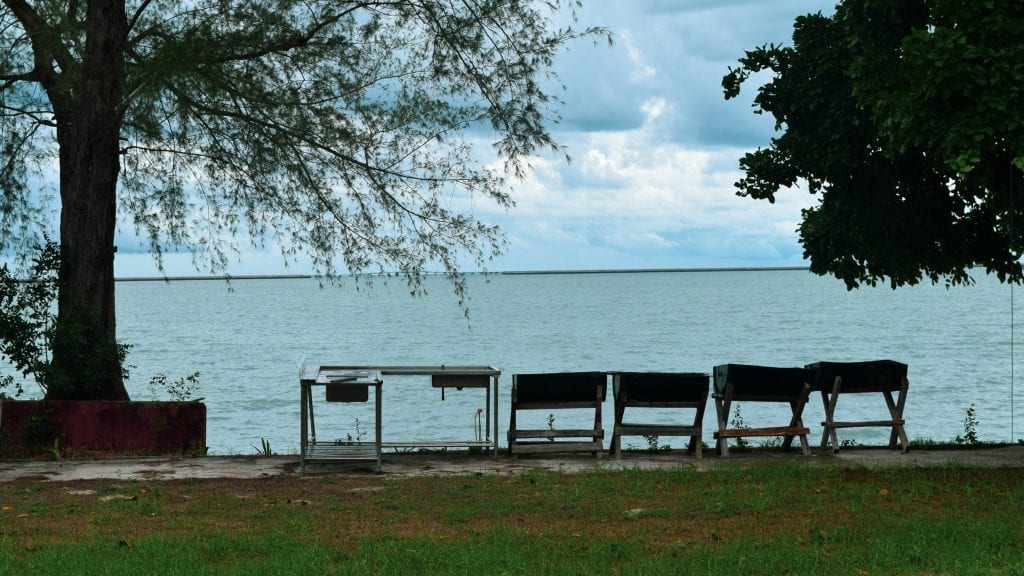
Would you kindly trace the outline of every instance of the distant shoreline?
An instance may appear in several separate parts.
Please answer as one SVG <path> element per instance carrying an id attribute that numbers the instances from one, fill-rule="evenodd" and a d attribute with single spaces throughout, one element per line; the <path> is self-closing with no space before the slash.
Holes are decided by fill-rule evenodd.
<path id="1" fill-rule="evenodd" d="M 734 272 L 765 271 L 809 271 L 809 266 L 782 266 L 778 267 L 717 267 L 695 268 L 614 269 L 589 269 L 567 270 L 545 270 L 492 272 L 493 274 L 510 275 L 533 275 L 556 274 L 606 274 L 635 273 L 681 273 L 704 272 Z"/>
<path id="2" fill-rule="evenodd" d="M 782 266 L 778 267 L 718 267 L 696 268 L 649 268 L 627 269 L 584 269 L 550 270 L 496 271 L 482 272 L 465 272 L 466 275 L 572 275 L 597 274 L 677 273 L 726 272 L 801 271 L 809 271 L 807 266 Z M 121 282 L 180 281 L 215 280 L 225 281 L 246 280 L 314 279 L 317 275 L 307 274 L 248 274 L 234 275 L 227 274 L 223 275 L 140 276 L 117 277 L 114 281 Z M 439 272 L 431 272 L 426 275 L 443 275 Z M 367 274 L 367 276 L 376 276 L 380 274 Z"/>

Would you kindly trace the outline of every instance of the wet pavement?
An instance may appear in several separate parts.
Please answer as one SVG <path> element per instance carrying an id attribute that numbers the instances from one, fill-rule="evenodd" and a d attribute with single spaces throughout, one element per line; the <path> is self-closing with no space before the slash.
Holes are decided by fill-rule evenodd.
<path id="1" fill-rule="evenodd" d="M 810 456 L 802 456 L 798 450 L 787 451 L 767 450 L 730 451 L 730 457 L 722 458 L 709 449 L 701 460 L 678 452 L 626 452 L 620 461 L 606 457 L 599 460 L 589 455 L 558 455 L 522 457 L 514 460 L 503 455 L 495 459 L 492 455 L 468 454 L 463 452 L 385 453 L 381 471 L 377 472 L 373 462 L 307 462 L 305 478 L 327 475 L 346 476 L 448 476 L 489 474 L 508 475 L 539 469 L 572 473 L 590 470 L 668 469 L 682 467 L 704 469 L 715 466 L 748 465 L 753 463 L 790 460 L 811 464 L 855 467 L 918 466 L 947 466 L 1024 467 L 1024 445 L 1013 446 L 945 449 L 913 449 L 908 453 L 880 448 L 860 448 L 844 449 L 837 454 L 819 448 Z M 229 478 L 248 479 L 272 477 L 300 477 L 298 455 L 260 456 L 159 457 L 88 460 L 29 461 L 10 460 L 0 461 L 0 482 L 23 481 L 68 481 L 101 479 L 124 480 L 167 480 L 197 478 Z"/>

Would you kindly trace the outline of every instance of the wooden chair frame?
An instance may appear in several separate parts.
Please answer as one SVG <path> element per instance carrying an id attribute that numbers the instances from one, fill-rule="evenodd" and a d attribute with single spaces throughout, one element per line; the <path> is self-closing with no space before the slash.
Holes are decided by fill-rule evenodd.
<path id="1" fill-rule="evenodd" d="M 821 362 L 807 365 L 808 369 L 815 373 L 815 388 L 820 392 L 825 413 L 821 446 L 823 450 L 831 443 L 834 454 L 839 452 L 838 429 L 860 427 L 890 427 L 889 449 L 894 449 L 898 447 L 906 454 L 909 450 L 910 444 L 905 429 L 904 411 L 909 384 L 906 374 L 907 365 L 889 360 L 880 361 L 839 363 L 833 362 Z M 840 394 L 858 394 L 862 393 L 882 393 L 889 415 L 889 420 L 837 421 L 835 415 Z"/>
<path id="2" fill-rule="evenodd" d="M 511 410 L 508 433 L 509 453 L 514 460 L 519 454 L 532 454 L 566 452 L 592 452 L 599 460 L 603 455 L 603 441 L 602 406 L 606 396 L 607 376 L 604 372 L 563 372 L 559 373 L 514 374 L 511 395 Z M 522 428 L 518 425 L 517 413 L 522 410 L 563 410 L 568 409 L 585 409 L 593 411 L 593 427 L 588 429 L 561 429 L 555 428 L 533 429 Z"/>
<path id="3" fill-rule="evenodd" d="M 689 436 L 688 452 L 698 458 L 702 457 L 703 418 L 709 392 L 709 375 L 702 373 L 656 373 L 624 372 L 613 374 L 613 394 L 615 418 L 610 450 L 614 459 L 621 459 L 621 437 L 645 435 L 668 436 Z M 623 422 L 626 408 L 668 408 L 695 409 L 692 424 L 656 424 L 633 422 Z"/>
<path id="4" fill-rule="evenodd" d="M 783 450 L 790 448 L 795 437 L 800 440 L 802 455 L 811 455 L 807 438 L 810 430 L 803 425 L 802 414 L 810 394 L 811 388 L 803 369 L 739 365 L 730 364 L 715 367 L 715 391 L 713 395 L 718 423 L 718 431 L 714 434 L 717 441 L 717 452 L 723 457 L 729 457 L 728 438 L 783 436 Z M 791 409 L 791 417 L 787 426 L 729 428 L 729 415 L 732 403 L 739 402 L 759 402 L 788 403 Z M 782 377 L 786 385 L 782 387 L 774 386 L 759 390 L 757 379 L 758 373 L 772 375 L 772 380 Z M 729 374 L 729 370 L 746 372 L 739 385 L 733 375 Z"/>

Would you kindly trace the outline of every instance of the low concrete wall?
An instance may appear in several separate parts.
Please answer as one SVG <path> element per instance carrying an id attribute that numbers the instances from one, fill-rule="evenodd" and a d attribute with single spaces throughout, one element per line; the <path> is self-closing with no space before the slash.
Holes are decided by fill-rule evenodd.
<path id="1" fill-rule="evenodd" d="M 48 455 L 61 457 L 190 454 L 204 454 L 206 443 L 206 405 L 199 402 L 34 401 L 2 400 L 0 404 L 0 458 L 22 458 Z"/>

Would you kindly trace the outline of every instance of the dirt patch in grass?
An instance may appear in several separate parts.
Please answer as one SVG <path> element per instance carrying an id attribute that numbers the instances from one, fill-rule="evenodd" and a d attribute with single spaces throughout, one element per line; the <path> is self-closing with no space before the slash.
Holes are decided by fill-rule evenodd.
<path id="1" fill-rule="evenodd" d="M 409 538 L 471 539 L 494 530 L 508 530 L 527 535 L 558 534 L 594 540 L 626 540 L 640 537 L 653 549 L 697 542 L 717 545 L 750 538 L 766 540 L 789 536 L 814 541 L 836 530 L 855 530 L 866 522 L 889 515 L 928 515 L 937 519 L 951 514 L 994 515 L 1024 506 L 1024 469 L 909 469 L 901 470 L 799 469 L 766 466 L 744 472 L 650 473 L 599 472 L 583 474 L 546 473 L 509 477 L 414 478 L 368 477 L 364 479 L 276 477 L 251 480 L 229 479 L 113 482 L 107 481 L 48 482 L 21 480 L 0 485 L 0 533 L 10 549 L 29 549 L 40 545 L 99 540 L 130 542 L 152 536 L 203 534 L 264 535 L 275 531 L 349 550 L 364 540 L 387 534 Z"/>

